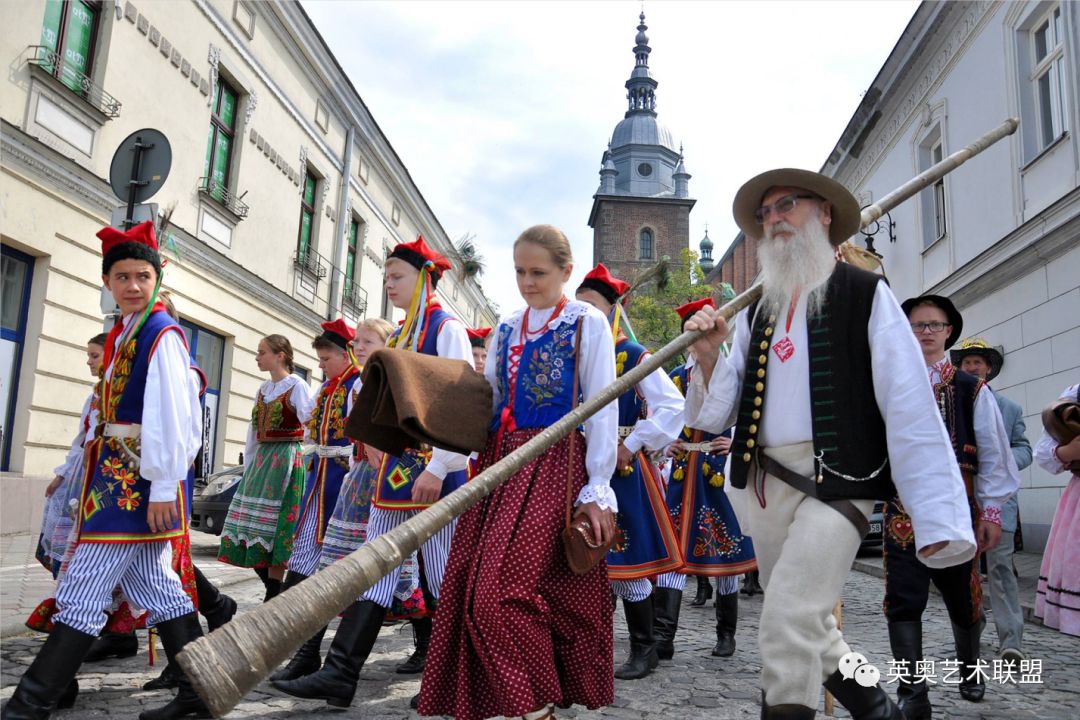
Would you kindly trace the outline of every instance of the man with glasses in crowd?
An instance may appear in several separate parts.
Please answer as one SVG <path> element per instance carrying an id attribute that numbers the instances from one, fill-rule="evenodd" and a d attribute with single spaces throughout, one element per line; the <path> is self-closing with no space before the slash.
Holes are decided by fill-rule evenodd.
<path id="1" fill-rule="evenodd" d="M 885 611 L 893 656 L 901 673 L 897 691 L 900 706 L 908 720 L 929 720 L 932 712 L 926 677 L 937 676 L 946 684 L 945 671 L 927 672 L 922 652 L 922 614 L 926 607 L 931 580 L 940 591 L 952 622 L 957 662 L 953 664 L 962 698 L 976 703 L 983 698 L 989 667 L 980 660 L 980 637 L 985 624 L 977 557 L 942 568 L 927 568 L 916 561 L 913 523 L 900 497 L 887 503 L 884 516 Z M 996 401 L 980 379 L 954 367 L 945 351 L 961 336 L 963 319 L 951 300 L 934 294 L 907 299 L 902 305 L 921 350 L 935 402 L 949 432 L 954 458 L 962 477 L 970 509 L 970 521 L 981 552 L 994 547 L 1000 541 L 1002 508 L 1019 488 L 1019 475 Z"/>
<path id="2" fill-rule="evenodd" d="M 757 242 L 764 296 L 738 315 L 729 358 L 718 353 L 729 326 L 712 308 L 704 307 L 685 322 L 686 329 L 708 331 L 693 347 L 698 366 L 686 392 L 686 423 L 715 434 L 735 425 L 727 487 L 742 528 L 753 540 L 765 591 L 759 628 L 763 690 L 762 718 L 814 718 L 823 684 L 856 720 L 903 718 L 898 708 L 876 682 L 875 671 L 846 644 L 832 614 L 876 502 L 901 495 L 916 524 L 919 561 L 935 568 L 970 562 L 976 548 L 961 480 L 944 426 L 926 386 L 926 369 L 906 318 L 882 277 L 837 261 L 836 248 L 860 228 L 860 208 L 850 192 L 831 178 L 807 170 L 779 169 L 752 178 L 737 193 L 733 208 L 737 225 Z"/>

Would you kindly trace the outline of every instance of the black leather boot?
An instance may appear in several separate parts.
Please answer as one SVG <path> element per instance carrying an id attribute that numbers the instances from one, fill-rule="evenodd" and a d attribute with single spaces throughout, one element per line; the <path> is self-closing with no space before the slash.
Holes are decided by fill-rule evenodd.
<path id="1" fill-rule="evenodd" d="M 429 616 L 410 620 L 414 638 L 414 650 L 412 654 L 405 662 L 398 665 L 395 669 L 396 674 L 415 674 L 422 673 L 424 669 L 432 632 L 433 622 Z"/>
<path id="2" fill-rule="evenodd" d="M 658 664 L 658 659 L 653 631 L 653 608 L 651 598 L 636 602 L 630 602 L 623 598 L 623 604 L 630 637 L 630 655 L 624 664 L 615 671 L 615 678 L 624 680 L 639 679 L 647 676 Z"/>
<path id="3" fill-rule="evenodd" d="M 217 587 L 204 576 L 197 566 L 193 565 L 199 609 L 199 614 L 206 618 L 209 629 L 212 632 L 232 619 L 237 609 L 237 604 L 231 597 L 220 592 Z"/>
<path id="4" fill-rule="evenodd" d="M 815 708 L 811 708 L 804 706 L 793 704 L 788 704 L 769 706 L 765 701 L 765 695 L 762 690 L 761 707 L 761 720 L 813 720 L 816 712 Z"/>
<path id="5" fill-rule="evenodd" d="M 713 590 L 710 578 L 703 576 L 696 576 L 697 584 L 697 589 L 695 597 L 689 604 L 694 607 L 700 607 L 705 605 L 708 600 L 712 598 L 713 594 Z"/>
<path id="6" fill-rule="evenodd" d="M 979 702 L 983 699 L 985 692 L 985 670 L 976 673 L 980 656 L 980 643 L 982 631 L 985 626 L 985 618 L 980 618 L 975 624 L 967 628 L 963 628 L 953 623 L 953 629 L 957 658 L 961 664 L 962 679 L 959 685 L 959 690 L 962 697 L 971 702 Z"/>
<path id="7" fill-rule="evenodd" d="M 677 631 L 683 592 L 677 589 L 656 587 L 653 592 L 652 598 L 653 606 L 653 626 L 658 658 L 663 660 L 672 659 L 674 652 L 674 639 Z"/>
<path id="8" fill-rule="evenodd" d="M 760 584 L 759 579 L 759 571 L 755 570 L 745 574 L 743 578 L 743 584 L 740 593 L 750 596 L 763 593 L 763 589 Z"/>
<path id="9" fill-rule="evenodd" d="M 79 687 L 77 678 L 73 678 L 58 701 L 57 709 L 68 709 L 74 706 L 79 692 Z"/>
<path id="10" fill-rule="evenodd" d="M 177 681 L 177 695 L 165 706 L 140 713 L 139 720 L 174 720 L 187 717 L 210 718 L 211 714 L 204 702 L 196 695 L 188 679 L 176 664 L 176 656 L 188 643 L 202 636 L 203 632 L 195 612 L 157 624 L 155 628 L 162 641 L 169 664 L 174 667 Z"/>
<path id="11" fill-rule="evenodd" d="M 322 699 L 334 707 L 348 707 L 352 701 L 361 670 L 377 638 L 387 609 L 371 601 L 359 601 L 350 606 L 345 612 L 328 652 L 325 664 L 319 671 L 296 680 L 271 680 L 272 686 L 292 696 L 310 699 Z"/>
<path id="12" fill-rule="evenodd" d="M 96 636 L 81 632 L 61 623 L 56 623 L 52 631 L 30 666 L 23 675 L 12 696 L 2 711 L 2 720 L 41 720 L 48 717 L 66 693 L 70 692 L 69 688 L 84 657 L 94 642 Z"/>
<path id="13" fill-rule="evenodd" d="M 143 684 L 142 689 L 147 690 L 159 690 L 176 688 L 178 685 L 178 677 L 181 673 L 178 668 L 173 665 L 168 664 L 157 677 Z"/>
<path id="14" fill-rule="evenodd" d="M 105 633 L 96 639 L 82 661 L 87 662 L 96 662 L 111 658 L 125 658 L 135 656 L 138 651 L 138 642 L 135 632 L 125 633 Z"/>
<path id="15" fill-rule="evenodd" d="M 718 596 L 716 604 L 716 624 L 717 642 L 711 654 L 716 657 L 730 657 L 735 653 L 736 647 L 735 635 L 738 621 L 738 592 Z"/>
<path id="16" fill-rule="evenodd" d="M 925 680 L 912 683 L 912 675 L 916 668 L 918 662 L 923 660 L 922 641 L 922 628 L 921 621 L 898 621 L 888 623 L 888 629 L 892 654 L 902 667 L 906 664 L 907 671 L 903 671 L 897 686 L 897 703 L 907 720 L 931 720 L 932 708 Z"/>
<path id="17" fill-rule="evenodd" d="M 836 700 L 848 710 L 854 720 L 905 720 L 905 715 L 880 686 L 863 687 L 855 679 L 845 680 L 838 669 L 825 681 L 824 686 L 834 696 Z"/>
<path id="18" fill-rule="evenodd" d="M 265 592 L 263 602 L 266 602 L 280 594 L 282 590 L 282 581 L 274 578 L 269 578 L 264 582 Z"/>

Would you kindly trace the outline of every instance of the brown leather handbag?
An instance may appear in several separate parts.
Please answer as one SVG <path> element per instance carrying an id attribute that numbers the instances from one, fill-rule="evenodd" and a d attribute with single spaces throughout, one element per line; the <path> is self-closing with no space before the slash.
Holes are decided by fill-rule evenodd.
<path id="1" fill-rule="evenodd" d="M 577 429 L 570 432 L 567 478 L 565 526 L 562 533 L 562 537 L 566 558 L 571 571 L 577 575 L 583 575 L 589 572 L 606 556 L 614 541 L 614 534 L 606 543 L 596 544 L 594 540 L 594 532 L 590 521 L 586 513 L 580 510 L 572 514 L 573 500 L 573 481 L 574 451 Z M 580 319 L 576 331 L 574 354 L 575 359 L 574 382 L 572 396 L 575 408 L 577 403 L 580 369 L 577 362 L 582 326 Z"/>

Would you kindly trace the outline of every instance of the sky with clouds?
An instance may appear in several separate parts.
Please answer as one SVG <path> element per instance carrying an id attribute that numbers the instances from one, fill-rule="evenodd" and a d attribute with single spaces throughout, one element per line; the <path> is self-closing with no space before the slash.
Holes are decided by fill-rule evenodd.
<path id="1" fill-rule="evenodd" d="M 513 239 L 527 226 L 544 222 L 559 226 L 572 241 L 576 262 L 573 287 L 591 266 L 592 231 L 587 223 L 604 148 L 626 108 L 624 84 L 634 65 L 633 49 L 641 3 L 621 0 L 408 2 L 303 0 L 305 8 L 451 238 L 472 233 L 488 267 L 480 284 L 505 314 L 522 304 L 511 275 Z M 879 0 L 872 2 L 800 0 L 791 2 L 646 2 L 652 76 L 658 80 L 657 114 L 683 148 L 695 205 L 690 217 L 690 241 L 695 251 L 707 225 L 718 259 L 738 232 L 729 210 L 736 188 L 755 173 L 781 165 L 819 169 L 919 4 L 910 0 Z"/>

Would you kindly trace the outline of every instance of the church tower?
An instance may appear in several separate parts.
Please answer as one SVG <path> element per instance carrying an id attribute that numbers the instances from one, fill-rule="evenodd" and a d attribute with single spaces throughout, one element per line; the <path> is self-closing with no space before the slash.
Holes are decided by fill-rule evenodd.
<path id="1" fill-rule="evenodd" d="M 600 185 L 594 199 L 588 225 L 594 230 L 593 263 L 602 262 L 618 277 L 631 281 L 636 273 L 652 265 L 665 256 L 676 260 L 689 245 L 689 214 L 696 201 L 689 197 L 688 183 L 691 176 L 686 169 L 681 145 L 677 150 L 670 130 L 657 119 L 656 82 L 648 66 L 650 52 L 645 16 L 642 11 L 634 49 L 635 65 L 626 84 L 628 108 L 622 120 L 617 124 L 601 161 Z"/>

